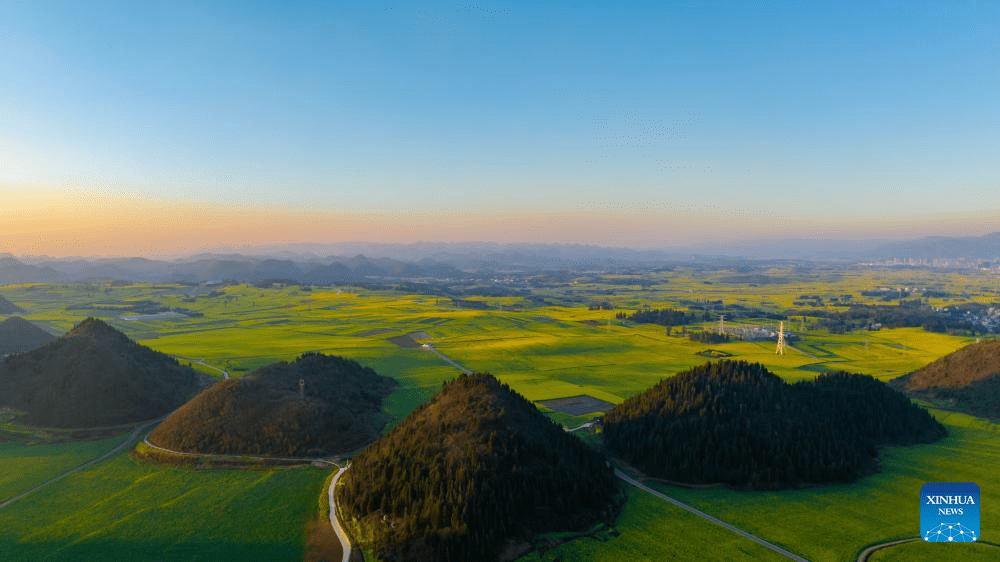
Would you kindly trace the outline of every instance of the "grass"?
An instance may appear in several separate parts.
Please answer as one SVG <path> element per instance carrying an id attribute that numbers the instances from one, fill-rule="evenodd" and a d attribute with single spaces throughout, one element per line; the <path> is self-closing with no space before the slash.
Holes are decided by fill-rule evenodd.
<path id="1" fill-rule="evenodd" d="M 724 489 L 693 490 L 656 485 L 663 492 L 768 540 L 782 545 L 814 562 L 852 560 L 865 545 L 919 534 L 919 490 L 924 483 L 935 481 L 975 481 L 984 491 L 1000 489 L 1000 427 L 968 416 L 937 411 L 935 415 L 946 424 L 951 435 L 936 444 L 882 449 L 880 455 L 882 464 L 880 473 L 866 477 L 855 483 L 781 492 L 735 492 Z M 986 499 L 981 507 L 982 533 L 985 538 L 1000 536 L 1000 505 Z M 937 550 L 913 548 L 911 560 L 939 560 Z"/>
<path id="2" fill-rule="evenodd" d="M 302 560 L 307 521 L 315 515 L 316 498 L 329 471 L 314 468 L 280 469 L 261 471 L 218 470 L 200 471 L 141 464 L 125 455 L 121 455 L 92 469 L 71 476 L 34 494 L 31 501 L 18 502 L 0 511 L 0 558 L 6 562 L 43 560 L 50 561 L 119 560 L 147 561 L 240 560 Z"/>
<path id="3" fill-rule="evenodd" d="M 0 501 L 28 490 L 68 470 L 80 465 L 109 451 L 122 442 L 125 436 L 119 436 L 101 440 L 31 445 L 19 442 L 0 443 L 0 462 L 4 466 L 0 473 Z"/>
<path id="4" fill-rule="evenodd" d="M 533 553 L 518 560 L 526 562 L 544 562 L 584 560 L 596 562 L 681 560 L 713 560 L 724 561 L 745 559 L 764 560 L 786 560 L 780 556 L 753 542 L 707 522 L 696 516 L 664 502 L 630 486 L 626 486 L 629 498 L 615 525 L 621 536 L 608 538 L 606 542 L 590 538 L 579 538 L 563 544 L 543 554 Z"/>

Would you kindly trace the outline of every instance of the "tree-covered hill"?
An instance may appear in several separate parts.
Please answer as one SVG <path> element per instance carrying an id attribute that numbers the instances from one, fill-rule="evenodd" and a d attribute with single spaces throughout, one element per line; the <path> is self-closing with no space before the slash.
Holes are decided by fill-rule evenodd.
<path id="1" fill-rule="evenodd" d="M 56 339 L 56 337 L 31 322 L 16 316 L 12 316 L 0 323 L 0 356 L 15 353 L 30 351 Z"/>
<path id="2" fill-rule="evenodd" d="M 63 336 L 28 352 L 8 356 L 0 362 L 0 404 L 28 413 L 23 421 L 37 426 L 77 428 L 120 425 L 155 418 L 170 412 L 182 404 L 206 385 L 209 378 L 179 363 L 173 358 L 136 343 L 119 331 L 99 319 L 87 318 Z"/>
<path id="3" fill-rule="evenodd" d="M 612 469 L 605 459 L 538 411 L 535 406 L 489 374 L 464 375 L 445 384 L 440 392 L 354 459 L 337 499 L 348 522 L 357 522 L 365 539 L 370 539 L 379 559 L 388 562 L 419 561 L 498 561 L 502 552 L 540 532 L 583 529 L 614 516 L 616 487 Z"/>
<path id="4" fill-rule="evenodd" d="M 308 352 L 293 362 L 281 362 L 262 367 L 242 378 L 221 381 L 202 392 L 175 412 L 149 436 L 153 444 L 174 450 L 203 453 L 295 457 L 313 457 L 353 451 L 375 439 L 388 419 L 382 412 L 382 401 L 397 385 L 395 381 L 349 359 Z M 304 383 L 300 396 L 300 380 Z"/>
<path id="5" fill-rule="evenodd" d="M 604 436 L 607 449 L 652 476 L 688 483 L 723 483 L 738 487 L 773 489 L 804 484 L 851 481 L 877 469 L 877 444 L 905 444 L 934 441 L 945 434 L 944 428 L 925 411 L 910 403 L 907 397 L 871 377 L 841 373 L 824 374 L 813 381 L 788 384 L 762 366 L 741 361 L 722 361 L 703 365 L 664 380 L 642 394 L 631 397 L 605 415 Z"/>

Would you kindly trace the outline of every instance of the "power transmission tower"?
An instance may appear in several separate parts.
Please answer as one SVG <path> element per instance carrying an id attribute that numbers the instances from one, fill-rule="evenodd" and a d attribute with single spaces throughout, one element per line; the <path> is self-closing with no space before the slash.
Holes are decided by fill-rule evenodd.
<path id="1" fill-rule="evenodd" d="M 783 329 L 783 320 L 779 325 L 776 353 L 776 354 L 783 355 L 785 346 L 785 343 Z"/>
<path id="2" fill-rule="evenodd" d="M 724 335 L 725 334 L 724 327 L 724 321 L 725 315 L 719 315 L 719 324 L 718 331 L 720 335 Z"/>

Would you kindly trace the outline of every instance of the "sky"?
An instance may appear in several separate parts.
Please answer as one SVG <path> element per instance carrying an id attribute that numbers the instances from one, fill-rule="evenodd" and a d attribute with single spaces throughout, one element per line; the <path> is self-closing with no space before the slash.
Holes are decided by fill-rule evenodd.
<path id="1" fill-rule="evenodd" d="M 910 238 L 932 234 L 977 235 L 1000 230 L 1000 3 L 991 1 L 816 1 L 748 0 L 628 2 L 213 2 L 209 1 L 81 2 L 0 0 L 0 252 L 38 255 L 166 255 L 217 248 L 301 242 L 371 241 L 376 242 L 463 241 L 587 243 L 608 246 L 656 247 L 765 238 Z"/>

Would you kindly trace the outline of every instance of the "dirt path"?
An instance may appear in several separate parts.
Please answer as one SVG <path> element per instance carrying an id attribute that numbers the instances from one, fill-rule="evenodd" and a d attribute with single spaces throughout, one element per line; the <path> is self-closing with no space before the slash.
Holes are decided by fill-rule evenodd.
<path id="1" fill-rule="evenodd" d="M 872 545 L 864 549 L 859 555 L 856 562 L 867 562 L 876 551 L 899 545 L 922 540 L 918 537 L 910 537 L 907 538 L 889 541 L 883 543 Z M 1000 545 L 983 541 L 978 541 L 973 544 L 980 544 L 986 547 L 1000 550 Z"/>
<path id="2" fill-rule="evenodd" d="M 903 539 L 895 540 L 870 546 L 864 549 L 859 555 L 856 562 L 867 562 L 871 555 L 878 550 L 901 544 L 903 544 L 920 540 L 920 537 L 912 537 Z"/>
<path id="3" fill-rule="evenodd" d="M 621 480 L 693 514 L 698 516 L 737 534 L 753 541 L 776 553 L 798 562 L 810 562 L 805 559 L 765 540 L 705 513 L 697 509 L 648 487 L 615 468 L 615 474 Z"/>
<path id="4" fill-rule="evenodd" d="M 583 424 L 575 428 L 564 427 L 564 431 L 570 433 L 578 431 L 587 428 L 594 427 L 595 422 L 591 421 Z"/>
<path id="5" fill-rule="evenodd" d="M 332 480 L 328 490 L 329 509 L 330 513 L 329 515 L 331 524 L 341 544 L 342 550 L 342 562 L 349 562 L 352 550 L 348 536 L 340 524 L 335 503 L 335 488 L 339 479 L 347 469 L 348 465 L 340 468 Z"/>
<path id="6" fill-rule="evenodd" d="M 102 462 L 115 455 L 124 449 L 132 446 L 138 439 L 142 432 L 159 423 L 164 418 L 159 418 L 139 426 L 120 444 L 105 454 L 66 471 L 50 479 L 27 491 L 6 500 L 0 504 L 1 509 L 35 492 L 70 475 Z"/>
<path id="7" fill-rule="evenodd" d="M 228 371 L 208 364 L 202 359 L 189 358 L 175 355 L 174 356 L 176 359 L 183 360 L 198 364 L 204 367 L 217 371 L 222 375 L 224 380 L 229 380 L 229 375 Z"/>
<path id="8" fill-rule="evenodd" d="M 303 457 L 263 457 L 244 455 L 234 455 L 199 453 L 193 453 L 176 451 L 161 447 L 151 443 L 147 434 L 143 441 L 144 444 L 149 447 L 160 452 L 172 455 L 190 457 L 204 457 L 213 459 L 237 462 L 250 461 L 276 461 L 302 463 L 324 463 L 334 467 L 338 466 L 336 459 Z"/>
<path id="9" fill-rule="evenodd" d="M 428 349 L 437 355 L 442 359 L 450 364 L 459 370 L 466 374 L 470 374 L 473 372 L 445 355 L 434 347 L 429 347 Z"/>

